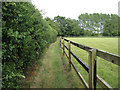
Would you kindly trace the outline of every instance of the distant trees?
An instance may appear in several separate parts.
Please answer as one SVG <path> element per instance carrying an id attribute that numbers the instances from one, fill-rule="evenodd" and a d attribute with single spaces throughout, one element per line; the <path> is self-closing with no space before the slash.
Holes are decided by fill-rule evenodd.
<path id="1" fill-rule="evenodd" d="M 79 15 L 78 20 L 67 18 L 66 18 L 62 16 L 58 16 L 54 17 L 54 22 L 56 22 L 57 23 L 59 28 L 58 32 L 58 36 L 118 36 L 118 17 L 119 19 L 118 15 L 113 14 L 109 15 L 111 14 L 107 14 L 95 13 L 91 14 L 86 13 L 84 14 Z"/>
<path id="2" fill-rule="evenodd" d="M 119 16 L 115 15 L 112 14 L 109 20 L 106 21 L 103 29 L 103 36 L 118 36 L 118 17 Z"/>
<path id="3" fill-rule="evenodd" d="M 54 18 L 54 22 L 58 23 L 59 25 L 58 26 L 60 30 L 58 32 L 58 36 L 79 36 L 84 34 L 83 29 L 81 29 L 81 27 L 79 25 L 78 21 L 74 19 L 66 18 L 62 16 L 57 16 L 55 17 Z"/>
<path id="4" fill-rule="evenodd" d="M 85 35 L 90 36 L 100 36 L 98 35 L 107 36 L 118 36 L 118 28 L 117 30 L 118 26 L 118 16 L 114 14 L 108 15 L 110 14 L 100 14 L 96 13 L 90 14 L 84 13 L 86 14 L 81 14 L 79 17 L 79 23 L 82 29 L 83 27 L 85 31 Z"/>

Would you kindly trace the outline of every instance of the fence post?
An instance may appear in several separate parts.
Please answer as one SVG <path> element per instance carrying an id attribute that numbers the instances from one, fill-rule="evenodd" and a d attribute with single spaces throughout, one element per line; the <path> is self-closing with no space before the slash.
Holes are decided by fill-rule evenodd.
<path id="1" fill-rule="evenodd" d="M 64 54 L 64 37 L 63 39 L 63 56 Z"/>
<path id="2" fill-rule="evenodd" d="M 68 48 L 69 52 L 69 69 L 71 72 L 71 53 L 70 55 L 71 48 L 70 41 L 68 41 L 68 46 L 69 50 Z"/>
<path id="3" fill-rule="evenodd" d="M 92 49 L 90 50 L 89 51 L 89 88 L 92 89 L 96 90 L 96 79 L 97 81 L 96 72 L 96 49 Z"/>
<path id="4" fill-rule="evenodd" d="M 61 47 L 61 35 L 60 37 L 60 49 Z"/>

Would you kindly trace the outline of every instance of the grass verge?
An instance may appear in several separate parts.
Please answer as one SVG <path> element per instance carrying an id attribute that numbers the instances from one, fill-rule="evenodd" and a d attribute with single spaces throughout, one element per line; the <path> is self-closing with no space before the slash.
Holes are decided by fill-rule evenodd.
<path id="1" fill-rule="evenodd" d="M 65 56 L 62 55 L 62 50 L 60 48 L 59 43 L 59 39 L 54 43 L 50 45 L 50 46 L 45 52 L 43 56 L 38 62 L 38 63 L 35 64 L 33 68 L 34 68 L 33 70 L 31 69 L 31 71 L 24 81 L 23 84 L 23 88 L 84 88 L 84 87 L 79 79 L 76 75 L 75 71 L 74 70 L 70 71 L 69 71 L 68 67 L 69 65 L 67 60 Z M 42 62 L 42 67 L 41 65 Z"/>

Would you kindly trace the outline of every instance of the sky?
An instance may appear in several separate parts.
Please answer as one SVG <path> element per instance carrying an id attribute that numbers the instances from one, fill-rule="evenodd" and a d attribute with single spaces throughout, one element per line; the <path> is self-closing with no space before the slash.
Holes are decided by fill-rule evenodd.
<path id="1" fill-rule="evenodd" d="M 32 2 L 35 6 L 37 9 L 41 11 L 42 10 L 44 14 L 42 15 L 45 17 L 49 17 L 53 19 L 54 17 L 59 15 L 60 16 L 65 16 L 66 18 L 77 19 L 79 18 L 77 17 L 81 14 L 86 13 L 96 13 L 111 14 L 118 14 L 118 3 L 120 0 L 32 0 Z"/>

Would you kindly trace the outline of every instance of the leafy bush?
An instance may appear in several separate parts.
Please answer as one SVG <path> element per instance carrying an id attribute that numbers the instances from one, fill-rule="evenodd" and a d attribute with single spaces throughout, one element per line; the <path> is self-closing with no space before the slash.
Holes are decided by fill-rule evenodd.
<path id="1" fill-rule="evenodd" d="M 27 67 L 31 65 L 37 60 L 38 60 L 41 54 L 42 52 L 43 54 L 44 49 L 49 46 L 49 44 L 55 41 L 57 37 L 57 32 L 43 19 L 41 14 L 40 14 L 39 10 L 35 9 L 35 8 L 31 3 L 27 2 L 19 2 L 15 3 L 11 2 L 2 3 L 2 44 L 2 59 L 3 57 L 2 64 L 2 80 L 3 88 L 18 88 L 19 86 L 18 82 L 21 78 L 25 78 L 25 71 Z"/>

